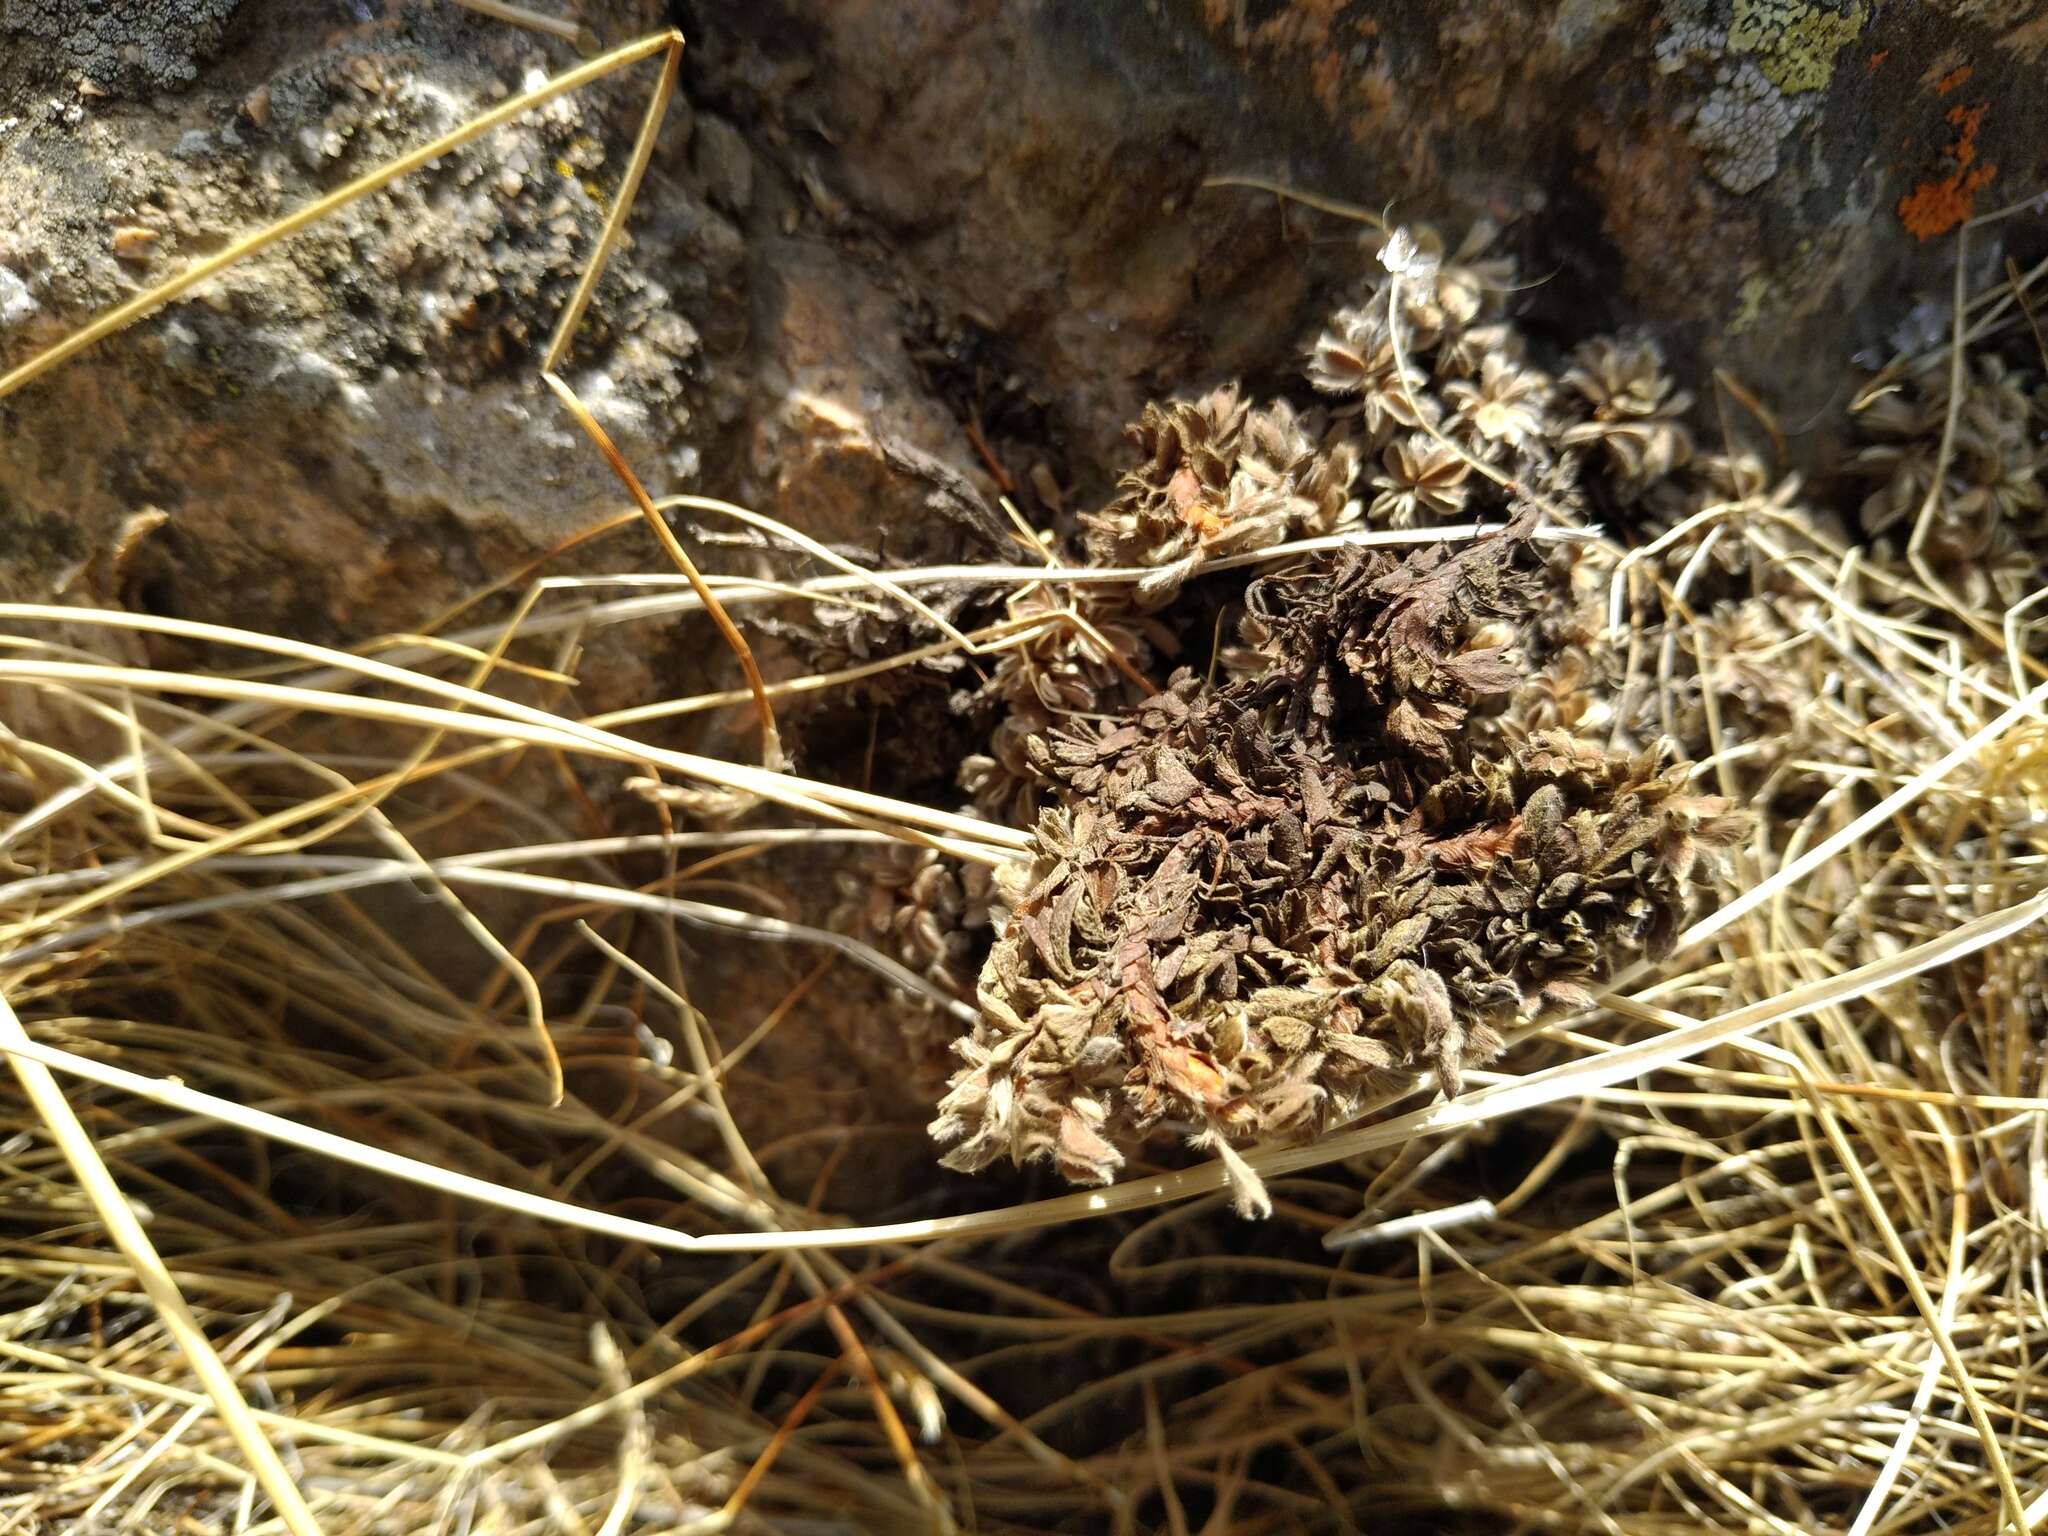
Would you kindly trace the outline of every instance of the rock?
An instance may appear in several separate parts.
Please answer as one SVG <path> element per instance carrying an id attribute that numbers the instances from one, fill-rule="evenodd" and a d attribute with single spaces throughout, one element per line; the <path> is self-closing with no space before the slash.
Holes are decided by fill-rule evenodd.
<path id="1" fill-rule="evenodd" d="M 535 361 L 593 245 L 652 79 L 646 70 L 565 98 L 287 241 L 1 404 L 0 477 L 25 515 L 61 514 L 87 549 L 112 535 L 141 488 L 173 515 L 156 590 L 189 615 L 326 636 L 408 627 L 503 560 L 518 561 L 619 505 L 618 482 L 535 377 Z M 291 27 L 239 29 L 233 82 L 196 81 L 192 98 L 0 139 L 10 225 L 0 232 L 0 368 L 28 355 L 27 316 L 74 325 L 132 292 L 143 259 L 155 276 L 425 139 L 481 109 L 497 85 L 541 64 L 529 33 L 432 6 L 408 24 L 324 37 Z M 743 242 L 724 218 L 670 179 L 613 258 L 577 341 L 570 377 L 608 380 L 597 403 L 625 453 L 658 483 L 672 465 L 697 465 L 729 430 L 740 389 L 718 382 L 716 353 L 740 345 Z M 362 553 L 367 572 L 393 547 L 409 548 L 408 581 L 384 586 L 346 574 L 351 557 L 303 559 L 320 545 Z M 43 78 L 60 67 L 66 50 L 8 10 L 26 44 L 5 67 Z M 76 410 L 123 421 L 120 463 L 75 442 Z M 0 590 L 42 590 L 57 572 L 0 551 Z M 273 486 L 273 504 L 249 509 L 244 483 Z M 198 110 L 221 128 L 185 127 Z M 34 298 L 15 271 L 38 274 Z M 59 333 L 39 323 L 36 345 Z"/>
<path id="2" fill-rule="evenodd" d="M 873 537 L 860 498 L 894 493 L 861 447 L 876 420 L 992 489 L 1046 486 L 1084 506 L 1118 471 L 1122 428 L 1149 394 L 1245 372 L 1275 376 L 1364 266 L 1351 226 L 1212 179 L 1246 174 L 1444 224 L 1500 220 L 1525 270 L 1556 275 L 1517 300 L 1568 335 L 1651 315 L 1687 370 L 1727 365 L 1786 420 L 1805 421 L 1837 399 L 1848 359 L 1880 349 L 1900 314 L 1947 287 L 1947 244 L 1915 239 L 1994 186 L 2039 184 L 2044 148 L 2020 131 L 2042 108 L 2042 74 L 2024 68 L 2042 4 L 2003 6 L 1997 26 L 1961 18 L 1935 42 L 1862 5 L 1760 8 L 1727 0 L 1560 0 L 1539 7 L 1379 14 L 1303 0 L 1257 8 L 933 0 L 889 8 L 775 1 L 705 18 L 634 219 L 587 319 L 574 364 L 604 377 L 641 471 L 817 515 L 823 530 Z M 614 496 L 600 467 L 543 469 L 539 449 L 581 457 L 532 388 L 531 365 L 600 222 L 652 76 L 650 65 L 558 101 L 297 238 L 70 366 L 158 401 L 127 451 L 175 494 L 194 426 L 224 434 L 280 405 L 296 419 L 287 443 L 319 443 L 408 506 L 534 549 Z M 130 291 L 134 277 L 86 227 L 161 230 L 153 272 L 294 206 L 568 62 L 530 34 L 442 5 L 336 19 L 330 33 L 282 24 L 281 0 L 192 0 L 110 8 L 34 0 L 4 10 L 0 116 L 31 125 L 0 140 L 10 204 L 0 261 L 35 275 L 37 318 L 72 324 Z M 129 511 L 109 469 L 0 449 L 17 496 L 99 536 Z M 782 314 L 857 311 L 840 359 L 793 359 Z M 420 446 L 500 429 L 526 410 L 526 443 L 423 460 Z M 614 0 L 585 10 L 613 40 L 658 24 L 652 0 Z M 843 371 L 799 401 L 760 384 Z M 18 276 L 0 294 L 17 337 L 30 314 Z M 32 395 L 6 405 L 32 440 L 41 412 Z M 117 98 L 80 114 L 80 77 Z M 1884 120 L 1906 124 L 1912 147 L 1871 137 Z M 1985 259 L 2020 227 L 1985 234 Z M 176 364 L 168 395 L 150 373 Z"/>
<path id="3" fill-rule="evenodd" d="M 1861 0 L 1557 0 L 1383 8 L 1319 0 L 1102 6 L 1066 0 L 1019 8 L 982 0 L 881 7 L 774 0 L 733 21 L 738 37 L 706 41 L 713 79 L 792 124 L 817 125 L 821 170 L 855 210 L 890 231 L 921 295 L 1003 338 L 1034 386 L 1055 394 L 1074 443 L 1103 458 L 1150 380 L 1191 385 L 1272 361 L 1345 279 L 1344 223 L 1283 213 L 1266 194 L 1203 186 L 1212 176 L 1254 176 L 1460 233 L 1479 218 L 1503 222 L 1524 272 L 1554 274 L 1518 300 L 1561 336 L 1653 319 L 1687 374 L 1723 366 L 1787 422 L 1840 422 L 1843 370 L 1920 297 L 1946 289 L 1960 222 L 2048 181 L 2048 142 L 2035 129 L 2048 110 L 2048 2 L 1939 6 L 1939 24 Z M 1999 270 L 1994 245 L 2040 246 L 2018 220 L 1979 234 L 1985 273 Z M 1809 457 L 1835 434 L 1815 430 L 1794 445 Z"/>
<path id="4" fill-rule="evenodd" d="M 5 267 L 0 267 L 0 328 L 18 325 L 36 313 L 39 307 L 28 287 L 17 274 Z"/>
<path id="5" fill-rule="evenodd" d="M 749 211 L 753 198 L 753 159 L 744 138 L 736 128 L 719 118 L 707 117 L 699 121 L 692 149 L 693 168 L 711 200 L 732 213 L 743 215 Z"/>
<path id="6" fill-rule="evenodd" d="M 8 52 L 34 67 L 90 81 L 96 94 L 143 92 L 187 87 L 197 79 L 199 66 L 214 54 L 243 0 L 125 0 L 113 6 L 92 0 L 11 0 L 0 12 L 0 34 L 14 39 Z"/>
<path id="7" fill-rule="evenodd" d="M 750 478 L 764 504 L 777 516 L 813 536 L 874 559 L 886 555 L 897 563 L 940 563 L 970 556 L 978 540 L 964 528 L 935 526 L 919 515 L 923 488 L 902 480 L 887 462 L 881 444 L 898 440 L 941 455 L 955 443 L 957 424 L 925 394 L 896 329 L 893 298 L 821 246 L 797 240 L 776 252 L 775 275 L 757 296 L 758 401 L 750 448 Z"/>

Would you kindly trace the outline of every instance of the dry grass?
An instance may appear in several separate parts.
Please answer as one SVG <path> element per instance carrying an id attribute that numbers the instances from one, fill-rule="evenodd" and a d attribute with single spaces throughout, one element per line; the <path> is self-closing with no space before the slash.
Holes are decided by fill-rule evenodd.
<path id="1" fill-rule="evenodd" d="M 1533 1032 L 1455 1103 L 1404 1094 L 1315 1146 L 1248 1154 L 1276 1201 L 1269 1222 L 1237 1223 L 1220 1163 L 1154 1171 L 1101 1191 L 914 1211 L 864 1225 L 836 1213 L 850 1134 L 801 1188 L 745 1136 L 735 1099 L 777 1090 L 746 1062 L 762 1036 L 801 1015 L 818 970 L 762 1019 L 705 1019 L 691 1002 L 678 925 L 736 944 L 799 944 L 930 990 L 881 954 L 773 908 L 781 871 L 835 841 L 916 840 L 986 864 L 1016 857 L 1024 835 L 938 810 L 655 745 L 662 719 L 844 685 L 885 664 L 579 718 L 567 683 L 593 637 L 724 608 L 855 601 L 918 615 L 921 585 L 1134 581 L 1145 574 L 1022 566 L 873 573 L 829 569 L 788 529 L 770 574 L 547 578 L 484 595 L 440 626 L 342 651 L 143 615 L 0 606 L 0 1037 L 26 1082 L 46 1068 L 64 1092 L 0 1104 L 0 1177 L 9 1241 L 0 1275 L 0 1529 L 639 1532 L 736 1529 L 1262 1531 L 1384 1528 L 1397 1513 L 1566 1532 L 1982 1532 L 2030 1527 L 2048 1512 L 2043 1232 L 2048 1156 L 2040 918 L 2048 909 L 2048 693 L 2027 611 L 1963 613 L 1934 574 L 1841 547 L 1790 494 L 1715 505 L 1634 554 L 1602 544 L 1630 688 L 1655 699 L 1724 659 L 1687 596 L 1716 556 L 1789 624 L 1767 663 L 1804 701 L 1783 738 L 1733 740 L 1705 689 L 1713 788 L 1766 810 L 1737 896 L 1699 921 L 1657 971 L 1619 977 L 1598 1011 Z M 645 829 L 594 838 L 549 811 L 592 775 L 646 778 Z M 1023 642 L 1015 624 L 940 636 L 904 658 Z M 669 815 L 712 798 L 749 812 L 743 832 L 702 831 Z M 142 1245 L 111 1246 L 99 1164 L 133 1208 Z M 252 1428 L 306 1508 L 294 1517 L 248 1450 Z M 149 643 L 204 644 L 205 667 L 152 670 Z M 191 1362 L 211 1355 L 223 1379 L 197 1391 Z M 468 945 L 481 984 L 437 958 Z M 175 1296 L 204 1335 L 180 1342 Z"/>

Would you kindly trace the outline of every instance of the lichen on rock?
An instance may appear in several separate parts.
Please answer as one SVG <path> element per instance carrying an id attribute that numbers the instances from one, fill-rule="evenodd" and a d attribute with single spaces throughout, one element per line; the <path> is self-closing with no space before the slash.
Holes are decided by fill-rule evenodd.
<path id="1" fill-rule="evenodd" d="M 1709 174 L 1728 191 L 1739 194 L 1751 193 L 1769 181 L 1778 171 L 1781 143 L 1814 109 L 1811 101 L 1787 95 L 1769 80 L 1755 61 L 1744 59 L 1719 69 L 1712 91 L 1693 117 L 1691 136 L 1704 155 Z"/>
<path id="2" fill-rule="evenodd" d="M 187 87 L 197 78 L 198 65 L 213 53 L 243 0 L 122 0 L 114 5 L 90 0 L 10 0 L 0 11 L 0 34 L 16 34 L 33 40 L 37 46 L 56 46 L 76 75 L 104 91 L 136 92 Z"/>
<path id="3" fill-rule="evenodd" d="M 1838 10 L 1804 0 L 1733 0 L 1724 17 L 1715 0 L 1664 0 L 1663 31 L 1654 51 L 1660 72 L 1671 74 L 1693 67 L 1712 69 L 1711 84 L 1704 99 L 1690 110 L 1690 134 L 1714 180 L 1730 192 L 1747 195 L 1777 174 L 1783 141 L 1816 111 L 1820 95 L 1833 79 L 1836 55 L 1862 33 L 1870 14 L 1862 0 Z"/>
<path id="4" fill-rule="evenodd" d="M 1869 18 L 1869 7 L 1860 0 L 1840 10 L 1802 0 L 1733 0 L 1733 13 L 1726 40 L 1731 52 L 1756 55 L 1762 74 L 1781 90 L 1789 94 L 1823 90 L 1832 78 L 1836 53 L 1858 38 Z"/>

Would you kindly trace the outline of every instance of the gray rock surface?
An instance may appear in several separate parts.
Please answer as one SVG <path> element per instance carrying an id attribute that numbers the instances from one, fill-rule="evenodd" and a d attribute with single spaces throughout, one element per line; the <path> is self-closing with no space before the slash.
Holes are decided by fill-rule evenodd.
<path id="1" fill-rule="evenodd" d="M 130 93 L 187 87 L 196 80 L 201 65 L 214 55 L 243 0 L 125 0 L 119 4 L 96 3 L 92 0 L 10 0 L 0 11 L 0 37 L 7 37 L 17 57 L 34 60 L 50 71 L 60 70 L 100 91 Z"/>

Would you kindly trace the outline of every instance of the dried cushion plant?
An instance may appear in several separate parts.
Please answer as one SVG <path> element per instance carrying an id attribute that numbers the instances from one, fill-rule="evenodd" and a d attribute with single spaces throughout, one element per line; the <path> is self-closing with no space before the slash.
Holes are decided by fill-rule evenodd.
<path id="1" fill-rule="evenodd" d="M 1184 581 L 1210 557 L 1269 547 L 1290 538 L 1334 533 L 1357 518 L 1357 508 L 1347 500 L 1359 461 L 1350 441 L 1320 447 L 1312 425 L 1283 400 L 1252 409 L 1233 385 L 1225 385 L 1198 400 L 1149 404 L 1127 434 L 1143 455 L 1142 463 L 1122 476 L 1115 499 L 1099 512 L 1083 515 L 1086 551 L 1095 565 L 1159 567 L 1134 590 L 1140 608 L 1155 609 L 1171 601 Z"/>
<path id="2" fill-rule="evenodd" d="M 1595 338 L 1561 380 L 1531 364 L 1524 336 L 1505 312 L 1515 264 L 1485 253 L 1494 231 L 1482 224 L 1452 251 L 1429 230 L 1389 238 L 1376 281 L 1333 317 L 1305 358 L 1304 376 L 1322 403 L 1300 411 L 1283 400 L 1254 405 L 1231 383 L 1194 398 L 1149 403 L 1126 433 L 1137 454 L 1107 505 L 1082 514 L 1077 564 L 1149 569 L 1142 581 L 1059 592 L 1028 586 L 1008 599 L 1010 621 L 1046 620 L 1026 641 L 1003 652 L 987 685 L 956 694 L 956 709 L 990 723 L 987 750 L 966 757 L 957 780 L 981 816 L 1022 828 L 1032 825 L 1045 796 L 1024 745 L 1067 715 L 1127 712 L 1147 690 L 1134 681 L 1178 650 L 1176 598 L 1219 557 L 1270 549 L 1285 541 L 1355 529 L 1416 529 L 1496 512 L 1499 503 L 1478 464 L 1500 470 L 1556 504 L 1579 504 L 1584 477 L 1603 503 L 1632 503 L 1653 490 L 1671 499 L 1673 473 L 1691 461 L 1691 440 L 1680 420 L 1691 399 L 1666 373 L 1654 343 Z M 1234 674 L 1248 660 L 1233 646 L 1222 659 Z M 1399 286 L 1386 280 L 1388 259 L 1403 268 Z"/>
<path id="3" fill-rule="evenodd" d="M 1462 1069 L 1495 1055 L 1504 1030 L 1552 1005 L 1583 1006 L 1593 983 L 1623 959 L 1661 953 L 1679 929 L 1690 892 L 1747 824 L 1723 799 L 1688 793 L 1689 769 L 1662 747 L 1621 755 L 1560 732 L 1502 733 L 1482 718 L 1522 681 L 1495 638 L 1504 624 L 1529 625 L 1546 583 L 1527 512 L 1503 533 L 1458 549 L 1430 545 L 1404 559 L 1352 550 L 1256 582 L 1248 594 L 1265 666 L 1212 689 L 1186 671 L 1120 723 L 1037 735 L 1027 748 L 1059 798 L 1039 819 L 1034 860 L 1014 881 L 1012 911 L 980 977 L 981 1024 L 957 1046 L 964 1060 L 931 1128 L 955 1169 L 1048 1160 L 1075 1182 L 1105 1183 L 1147 1133 L 1170 1126 L 1218 1148 L 1259 1138 L 1309 1139 L 1354 1115 L 1371 1092 L 1429 1069 L 1455 1094 Z M 1247 1175 L 1239 1205 L 1259 1199 Z"/>

